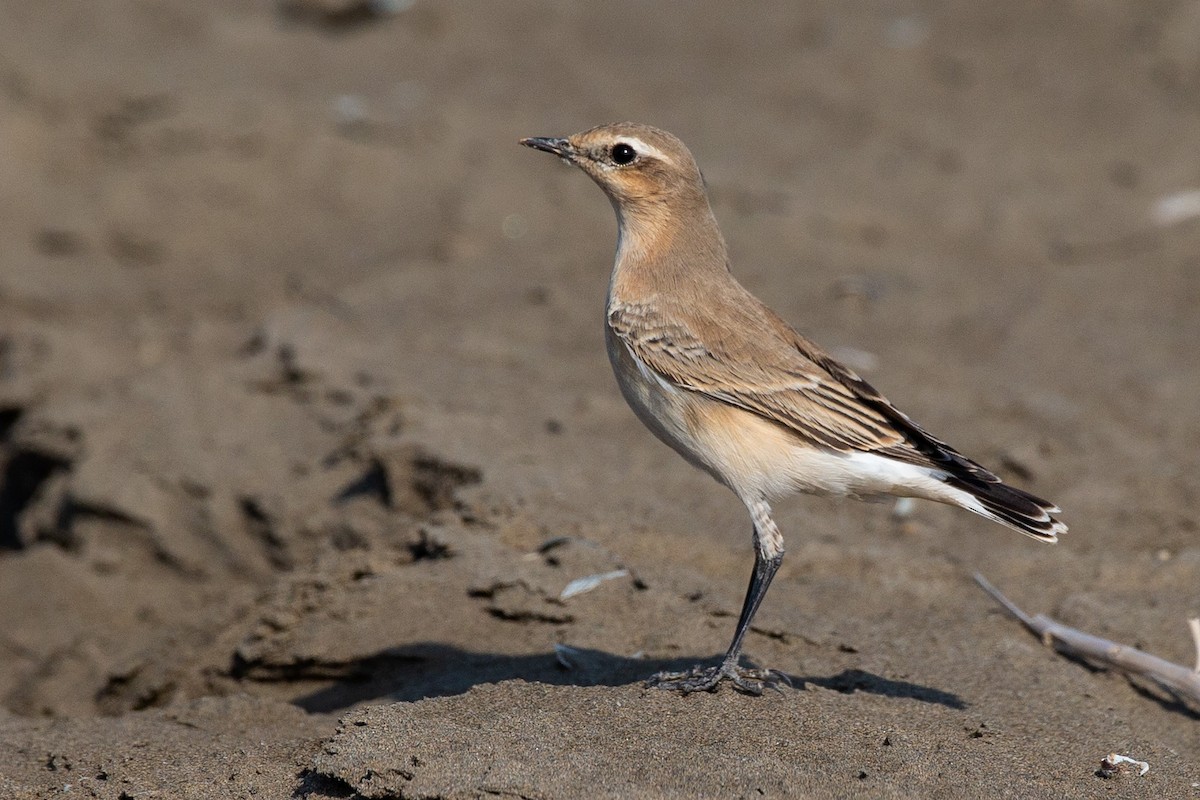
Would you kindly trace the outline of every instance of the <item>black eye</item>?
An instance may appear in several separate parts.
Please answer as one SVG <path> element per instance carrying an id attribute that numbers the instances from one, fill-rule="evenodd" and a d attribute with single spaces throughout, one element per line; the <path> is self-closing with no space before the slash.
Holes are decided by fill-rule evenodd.
<path id="1" fill-rule="evenodd" d="M 636 159 L 637 153 L 632 146 L 625 143 L 619 143 L 614 145 L 611 151 L 611 157 L 614 163 L 621 165 L 627 165 L 631 163 Z"/>

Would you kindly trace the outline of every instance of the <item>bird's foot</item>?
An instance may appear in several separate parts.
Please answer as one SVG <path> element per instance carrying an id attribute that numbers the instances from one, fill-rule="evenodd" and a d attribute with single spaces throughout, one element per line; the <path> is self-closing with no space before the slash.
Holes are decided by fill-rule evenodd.
<path id="1" fill-rule="evenodd" d="M 678 691 L 685 695 L 702 691 L 715 692 L 723 681 L 729 681 L 737 691 L 759 697 L 767 687 L 782 693 L 781 683 L 791 687 L 791 681 L 784 673 L 769 669 L 743 667 L 735 663 L 722 663 L 721 665 L 709 667 L 698 665 L 687 671 L 679 672 L 660 672 L 649 678 L 645 685 L 649 687 Z"/>

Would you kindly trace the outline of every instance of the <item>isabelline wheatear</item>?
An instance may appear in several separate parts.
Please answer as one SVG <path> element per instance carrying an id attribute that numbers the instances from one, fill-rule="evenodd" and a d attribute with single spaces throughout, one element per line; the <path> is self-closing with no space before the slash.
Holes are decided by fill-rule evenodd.
<path id="1" fill-rule="evenodd" d="M 558 156 L 586 172 L 609 196 L 619 224 L 616 258 L 608 289 L 606 337 L 608 355 L 625 399 L 647 427 L 682 456 L 732 490 L 751 512 L 756 555 L 755 566 L 732 642 L 720 666 L 654 675 L 649 684 L 688 692 L 712 690 L 727 679 L 740 690 L 757 694 L 777 679 L 773 671 L 741 667 L 739 658 L 744 636 L 783 558 L 783 539 L 772 517 L 769 501 L 796 492 L 857 496 L 890 495 L 923 498 L 958 506 L 1043 541 L 1053 542 L 1067 527 L 1051 515 L 1060 511 L 1053 504 L 1002 483 L 998 477 L 927 433 L 866 382 L 807 340 L 746 290 L 730 273 L 726 247 L 709 204 L 702 176 L 688 148 L 672 134 L 642 124 L 625 123 L 602 126 L 564 138 L 526 138 L 520 143 Z"/>

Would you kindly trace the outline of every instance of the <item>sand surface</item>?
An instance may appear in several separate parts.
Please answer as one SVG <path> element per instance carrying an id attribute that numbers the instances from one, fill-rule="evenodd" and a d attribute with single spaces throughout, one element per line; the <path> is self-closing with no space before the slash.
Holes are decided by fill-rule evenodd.
<path id="1" fill-rule="evenodd" d="M 0 798 L 852 797 L 1183 798 L 1200 796 L 1200 715 L 1144 687 L 1055 655 L 1000 612 L 970 579 L 979 570 L 1026 608 L 1189 665 L 1195 657 L 1184 620 L 1200 611 L 1200 13 L 1197 3 L 697 3 L 670 13 L 644 3 L 424 2 L 373 18 L 366 3 L 102 0 L 69 4 L 0 2 L 0 753 Z M 718 657 L 728 643 L 752 562 L 748 519 L 736 499 L 652 438 L 621 401 L 603 351 L 602 304 L 616 231 L 610 206 L 587 178 L 515 143 L 521 135 L 560 135 L 621 118 L 649 122 L 679 133 L 700 160 L 740 279 L 796 326 L 844 359 L 930 430 L 1018 485 L 1059 502 L 1072 532 L 1057 546 L 1040 545 L 968 514 L 923 503 L 902 520 L 888 506 L 800 497 L 777 505 L 789 554 L 747 641 L 747 656 L 789 674 L 796 688 L 755 698 L 728 690 L 689 698 L 641 688 L 647 674 Z M 1097 776 L 1100 758 L 1113 751 L 1149 762 L 1148 775 Z M 591 574 L 610 578 L 564 601 L 567 585 Z"/>

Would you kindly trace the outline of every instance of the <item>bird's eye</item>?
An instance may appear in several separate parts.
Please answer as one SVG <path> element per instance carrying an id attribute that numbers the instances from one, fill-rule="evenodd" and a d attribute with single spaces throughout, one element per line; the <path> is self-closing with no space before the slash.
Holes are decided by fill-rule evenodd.
<path id="1" fill-rule="evenodd" d="M 621 165 L 627 165 L 633 162 L 637 158 L 637 153 L 634 148 L 624 142 L 614 145 L 611 151 L 611 157 L 614 163 Z"/>

